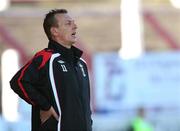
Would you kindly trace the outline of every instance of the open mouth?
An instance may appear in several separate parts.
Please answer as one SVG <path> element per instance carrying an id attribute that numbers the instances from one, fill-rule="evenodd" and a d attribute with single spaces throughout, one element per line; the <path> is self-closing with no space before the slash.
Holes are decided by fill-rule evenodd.
<path id="1" fill-rule="evenodd" d="M 76 36 L 76 32 L 72 33 L 72 36 L 75 37 Z"/>

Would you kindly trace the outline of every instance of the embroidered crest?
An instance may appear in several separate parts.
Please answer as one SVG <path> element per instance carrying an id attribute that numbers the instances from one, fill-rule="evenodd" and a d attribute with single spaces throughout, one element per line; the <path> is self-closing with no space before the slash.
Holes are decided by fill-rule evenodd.
<path id="1" fill-rule="evenodd" d="M 79 62 L 79 66 L 81 69 L 83 76 L 86 77 L 86 74 L 82 64 L 80 63 Z"/>

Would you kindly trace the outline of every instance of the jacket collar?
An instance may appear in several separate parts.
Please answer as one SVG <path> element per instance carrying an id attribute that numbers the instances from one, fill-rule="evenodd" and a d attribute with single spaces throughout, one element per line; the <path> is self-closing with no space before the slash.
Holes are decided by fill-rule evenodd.
<path id="1" fill-rule="evenodd" d="M 63 46 L 59 43 L 55 42 L 57 41 L 50 40 L 48 44 L 48 48 L 51 49 L 55 50 L 53 51 L 59 53 L 60 53 L 62 57 L 66 60 L 70 62 L 76 61 L 77 63 L 77 59 L 79 59 L 82 55 L 83 53 L 84 52 L 79 49 L 73 46 L 69 49 Z"/>

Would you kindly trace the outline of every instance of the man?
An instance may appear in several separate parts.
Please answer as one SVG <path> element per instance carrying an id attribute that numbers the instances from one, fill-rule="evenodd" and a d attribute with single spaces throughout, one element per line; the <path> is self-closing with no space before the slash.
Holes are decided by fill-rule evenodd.
<path id="1" fill-rule="evenodd" d="M 17 72 L 10 82 L 11 88 L 23 99 L 27 102 L 32 105 L 32 131 L 92 131 L 92 125 L 90 105 L 90 91 L 88 73 L 86 63 L 81 59 L 82 51 L 73 46 L 77 39 L 76 32 L 77 26 L 72 18 L 68 14 L 67 10 L 63 9 L 57 9 L 55 10 L 51 10 L 46 16 L 43 24 L 44 30 L 49 40 L 48 48 L 46 48 L 38 53 L 23 67 Z"/>
<path id="2" fill-rule="evenodd" d="M 154 130 L 153 127 L 149 121 L 147 121 L 146 116 L 146 111 L 144 107 L 139 107 L 137 110 L 137 115 L 134 119 L 130 125 L 129 129 L 127 130 L 130 131 L 153 131 Z"/>

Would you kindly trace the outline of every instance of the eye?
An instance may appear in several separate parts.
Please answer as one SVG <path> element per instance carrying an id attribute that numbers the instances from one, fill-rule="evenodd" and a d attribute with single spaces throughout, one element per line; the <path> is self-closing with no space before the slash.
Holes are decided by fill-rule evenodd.
<path id="1" fill-rule="evenodd" d="M 69 22 L 66 22 L 66 25 L 71 25 L 71 21 L 67 21 Z"/>

